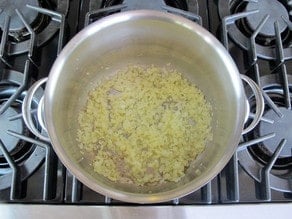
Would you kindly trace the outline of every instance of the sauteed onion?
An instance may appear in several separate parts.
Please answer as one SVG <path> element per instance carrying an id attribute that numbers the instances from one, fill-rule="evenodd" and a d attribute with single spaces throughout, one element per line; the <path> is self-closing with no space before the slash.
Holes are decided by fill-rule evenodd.
<path id="1" fill-rule="evenodd" d="M 113 181 L 118 181 L 124 183 L 132 183 L 138 185 L 154 184 L 166 182 L 177 182 L 183 177 L 190 164 L 205 148 L 207 141 L 212 140 L 211 127 L 212 111 L 211 106 L 206 100 L 202 92 L 179 72 L 169 68 L 131 66 L 99 82 L 95 89 L 89 92 L 88 99 L 83 111 L 79 115 L 78 119 L 79 123 L 78 140 L 80 149 L 84 157 L 89 159 L 94 171 Z"/>

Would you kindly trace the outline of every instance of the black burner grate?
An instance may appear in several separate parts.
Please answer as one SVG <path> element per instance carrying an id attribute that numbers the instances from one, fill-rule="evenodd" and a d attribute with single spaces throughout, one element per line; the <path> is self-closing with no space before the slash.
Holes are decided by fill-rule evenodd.
<path id="1" fill-rule="evenodd" d="M 250 38 L 254 37 L 255 44 L 254 45 L 257 51 L 258 57 L 266 59 L 275 59 L 277 55 L 278 41 L 279 36 L 281 36 L 281 44 L 283 48 L 283 59 L 291 59 L 292 57 L 291 45 L 292 41 L 291 24 L 291 15 L 289 15 L 291 8 L 287 1 L 269 0 L 261 0 L 255 1 L 251 0 L 247 1 L 231 0 L 220 0 L 218 3 L 218 11 L 220 16 L 224 23 L 223 26 L 228 33 L 231 39 L 244 49 L 249 50 L 250 44 Z"/>
<path id="2" fill-rule="evenodd" d="M 291 48 L 284 48 L 281 32 L 282 28 L 279 21 L 273 20 L 269 31 L 265 25 L 269 22 L 269 15 L 262 17 L 262 20 L 257 19 L 257 25 L 253 27 L 253 31 L 249 36 L 245 36 L 245 40 L 247 59 L 245 60 L 248 66 L 244 73 L 248 74 L 253 77 L 262 89 L 266 104 L 266 111 L 259 126 L 255 129 L 253 133 L 244 136 L 244 141 L 239 146 L 238 152 L 234 155 L 236 160 L 239 159 L 239 162 L 243 168 L 249 174 L 258 182 L 256 189 L 256 198 L 267 201 L 272 201 L 272 188 L 276 190 L 287 192 L 292 192 L 288 182 L 291 179 L 289 163 L 292 156 L 291 151 L 290 136 L 284 133 L 292 129 L 288 122 L 283 123 L 286 119 L 291 120 L 291 83 L 291 77 L 287 72 L 287 67 L 291 68 L 290 57 L 289 53 L 292 52 Z M 251 22 L 252 17 L 261 11 L 255 10 L 244 11 L 223 17 L 222 32 L 222 37 L 224 45 L 228 48 L 230 44 L 229 41 L 229 36 L 234 40 L 233 31 L 240 19 L 247 19 Z M 262 62 L 259 58 L 263 57 L 263 51 L 256 41 L 257 36 L 264 33 L 269 34 L 272 29 L 274 32 L 275 44 L 273 48 L 273 57 L 274 61 L 269 63 L 268 72 L 264 72 L 269 76 L 263 76 L 264 68 Z M 266 87 L 277 86 L 283 103 L 279 104 L 271 94 L 271 90 Z M 221 1 L 219 8 L 223 14 L 223 6 L 228 8 L 225 2 Z M 251 93 L 249 99 L 251 101 L 252 111 L 254 108 L 254 98 Z M 282 2 L 270 1 L 270 4 L 276 7 Z M 274 79 L 267 82 L 263 78 L 269 78 L 273 77 Z M 248 1 L 243 4 L 252 4 L 256 2 Z M 279 163 L 283 163 L 283 159 L 286 160 L 282 166 Z M 237 1 L 233 1 L 233 8 Z M 274 171 L 280 167 L 281 171 Z M 278 121 L 282 119 L 282 122 Z M 285 155 L 285 158 L 281 158 Z M 238 169 L 238 167 L 233 168 Z"/>
<path id="3" fill-rule="evenodd" d="M 249 75 L 261 86 L 265 93 L 266 110 L 261 122 L 255 131 L 243 136 L 237 151 L 228 164 L 220 174 L 201 189 L 181 198 L 160 205 L 188 205 L 238 203 L 292 202 L 291 183 L 291 166 L 281 164 L 285 161 L 280 159 L 290 159 L 289 151 L 291 147 L 289 135 L 279 135 L 282 131 L 272 130 L 260 126 L 270 125 L 274 120 L 287 112 L 291 113 L 291 79 L 292 59 L 291 40 L 289 45 L 289 38 L 291 30 L 290 19 L 285 30 L 278 21 L 271 27 L 275 33 L 270 43 L 265 45 L 260 43 L 267 31 L 261 32 L 267 18 L 258 19 L 257 23 L 250 25 L 249 17 L 257 12 L 242 11 L 248 4 L 256 1 L 244 1 L 238 6 L 239 0 L 229 0 L 207 1 L 203 0 L 171 1 L 156 1 L 157 10 L 162 10 L 184 16 L 204 26 L 218 36 L 229 50 L 239 68 L 241 73 Z M 134 205 L 114 200 L 92 191 L 76 179 L 58 160 L 50 144 L 45 143 L 29 133 L 21 120 L 21 112 L 18 108 L 26 94 L 25 90 L 29 88 L 34 80 L 46 77 L 57 53 L 59 53 L 65 41 L 85 26 L 104 16 L 121 11 L 132 10 L 134 6 L 129 4 L 134 1 L 105 1 L 100 0 L 82 1 L 67 1 L 50 0 L 50 7 L 29 7 L 27 8 L 48 17 L 50 21 L 49 28 L 53 32 L 46 32 L 46 28 L 39 32 L 32 28 L 23 11 L 16 14 L 20 19 L 27 34 L 25 41 L 19 43 L 10 42 L 9 19 L 4 19 L 1 38 L 0 53 L 1 62 L 0 71 L 0 112 L 8 112 L 9 118 L 6 122 L 13 121 L 22 127 L 15 130 L 5 129 L 0 134 L 0 202 L 27 203 L 43 203 L 97 205 Z M 13 151 L 13 145 L 7 146 L 7 142 L 3 139 L 5 135 L 17 139 L 15 144 L 20 142 L 30 149 L 24 157 L 18 161 L 9 151 Z M 267 158 L 257 157 L 256 147 L 267 142 L 271 145 Z M 31 112 L 34 118 L 41 94 L 39 92 L 34 99 Z M 252 112 L 254 110 L 253 95 L 247 90 Z M 288 8 L 287 0 L 278 2 Z M 271 93 L 271 88 L 276 89 L 277 96 Z M 234 35 L 241 31 L 247 31 L 242 35 Z M 268 114 L 269 110 L 274 113 L 272 117 Z M 60 34 L 50 35 L 58 30 Z M 41 130 L 40 126 L 35 122 L 36 127 Z M 3 92 L 6 97 L 1 99 Z M 16 108 L 9 112 L 10 107 Z M 49 44 L 40 47 L 45 42 Z M 244 27 L 237 28 L 243 23 Z"/>
<path id="4" fill-rule="evenodd" d="M 56 47 L 57 53 L 61 50 L 63 43 L 65 27 L 65 14 L 61 13 L 37 6 L 27 5 L 22 5 L 18 10 L 14 10 L 14 17 L 10 16 L 2 8 L 1 15 L 5 17 L 3 22 L 1 39 L 0 54 L 1 61 L 0 66 L 0 119 L 1 123 L 0 148 L 0 200 L 22 202 L 35 200 L 42 201 L 53 200 L 56 196 L 57 187 L 56 180 L 58 172 L 57 166 L 58 162 L 57 158 L 50 144 L 40 141 L 29 132 L 22 120 L 22 104 L 26 95 L 26 90 L 33 84 L 35 73 L 42 68 L 38 66 L 43 62 L 37 56 L 40 44 L 45 43 L 40 40 L 51 38 L 56 31 L 59 31 Z M 34 11 L 45 16 L 49 16 L 52 22 L 48 26 L 50 32 L 39 32 L 34 29 L 28 16 L 26 11 Z M 10 41 L 11 27 L 16 28 L 13 22 L 23 26 L 22 28 L 29 33 L 29 38 L 19 44 Z M 29 198 L 30 192 L 34 190 L 29 182 L 43 162 L 44 166 L 40 180 L 36 181 L 38 184 L 42 184 L 41 189 L 38 193 L 41 197 L 38 199 L 33 199 Z M 36 114 L 36 109 L 43 94 L 43 89 L 39 89 L 34 97 L 32 101 L 32 110 L 33 120 L 38 128 Z M 61 9 L 68 8 L 65 0 L 56 8 Z M 18 57 L 12 54 L 26 52 L 24 55 Z M 21 72 L 13 70 L 15 68 L 21 68 Z M 21 7 L 26 7 L 26 10 L 20 10 Z M 27 45 L 26 49 L 20 45 Z M 16 17 L 20 21 L 15 21 Z M 40 37 L 45 34 L 45 38 Z"/>
<path id="5" fill-rule="evenodd" d="M 101 8 L 97 8 L 95 4 L 91 3 L 89 8 L 89 12 L 87 12 L 84 24 L 86 26 L 90 23 L 108 15 L 122 11 L 133 10 L 145 9 L 156 10 L 164 10 L 176 14 L 183 16 L 198 23 L 202 26 L 202 19 L 198 12 L 199 11 L 198 4 L 196 0 L 191 0 L 192 4 L 191 5 L 192 11 L 188 11 L 188 5 L 186 1 L 166 0 L 155 0 L 143 1 L 139 2 L 135 0 L 122 0 L 124 1 L 116 0 L 111 0 L 107 1 L 102 1 Z"/>

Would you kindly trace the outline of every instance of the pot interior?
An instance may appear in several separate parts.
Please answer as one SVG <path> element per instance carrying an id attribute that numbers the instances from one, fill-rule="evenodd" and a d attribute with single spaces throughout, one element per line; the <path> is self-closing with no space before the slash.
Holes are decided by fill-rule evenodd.
<path id="1" fill-rule="evenodd" d="M 158 202 L 181 196 L 201 187 L 217 174 L 225 165 L 232 155 L 238 143 L 243 126 L 245 104 L 242 85 L 236 68 L 231 59 L 219 42 L 206 31 L 192 22 L 180 17 L 159 12 L 138 11 L 130 13 L 121 13 L 111 16 L 91 25 L 80 33 L 69 43 L 59 56 L 51 70 L 46 90 L 45 103 L 45 115 L 51 140 L 55 150 L 62 161 L 77 178 L 92 189 L 112 197 L 126 201 L 139 202 Z M 202 90 L 207 100 L 211 103 L 213 112 L 212 126 L 213 140 L 208 143 L 205 150 L 194 162 L 184 178 L 177 183 L 169 183 L 158 186 L 144 187 L 115 183 L 93 172 L 92 167 L 80 153 L 76 139 L 76 134 L 78 127 L 78 114 L 85 105 L 89 91 L 93 88 L 100 79 L 116 73 L 119 69 L 123 69 L 129 65 L 135 65 L 164 67 L 169 64 L 183 74 Z"/>

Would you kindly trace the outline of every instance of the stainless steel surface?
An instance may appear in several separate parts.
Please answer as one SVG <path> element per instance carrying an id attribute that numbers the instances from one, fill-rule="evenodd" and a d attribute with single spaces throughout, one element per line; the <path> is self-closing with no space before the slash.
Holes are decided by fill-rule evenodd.
<path id="1" fill-rule="evenodd" d="M 201 187 L 217 175 L 229 160 L 236 148 L 242 132 L 245 114 L 245 96 L 242 83 L 236 66 L 226 50 L 210 33 L 198 25 L 182 17 L 162 12 L 142 10 L 119 13 L 112 15 L 92 24 L 77 34 L 66 46 L 60 54 L 51 69 L 47 84 L 44 101 L 45 111 L 45 118 L 49 135 L 56 153 L 64 164 L 80 181 L 93 190 L 110 197 L 128 202 L 147 203 L 153 203 L 165 201 L 186 195 Z M 77 115 L 85 103 L 88 92 L 100 78 L 114 73 L 119 69 L 130 64 L 154 65 L 164 67 L 168 62 L 181 72 L 199 87 L 213 107 L 213 120 L 212 125 L 213 139 L 207 146 L 205 151 L 196 159 L 184 178 L 177 183 L 169 183 L 162 186 L 142 187 L 130 186 L 112 182 L 99 175 L 95 174 L 80 153 L 76 139 L 76 134 L 78 126 Z"/>
<path id="2" fill-rule="evenodd" d="M 264 100 L 261 89 L 259 87 L 254 81 L 245 75 L 240 74 L 241 78 L 241 79 L 245 81 L 251 88 L 255 96 L 256 102 L 256 112 L 252 121 L 242 132 L 242 134 L 245 134 L 249 132 L 255 128 L 261 119 L 264 112 L 265 105 Z M 248 114 L 250 113 L 249 109 L 251 108 L 247 107 L 248 111 L 245 112 Z"/>
<path id="3" fill-rule="evenodd" d="M 132 219 L 136 218 L 143 219 L 159 219 L 163 218 L 174 219 L 180 218 L 181 219 L 206 218 L 227 219 L 245 219 L 246 217 L 255 218 L 260 218 L 269 219 L 290 217 L 292 205 L 290 202 L 289 204 L 260 204 L 232 205 L 192 206 L 138 206 L 134 207 L 126 206 L 86 206 L 78 205 L 80 206 L 46 205 L 18 205 L 20 204 L 10 205 L 4 204 L 0 205 L 0 218 L 11 219 L 37 219 L 41 218 L 45 219 L 50 218 L 99 218 L 114 219 L 123 218 Z"/>
<path id="4" fill-rule="evenodd" d="M 27 94 L 25 97 L 23 101 L 22 107 L 22 111 L 23 119 L 26 125 L 30 130 L 31 132 L 42 140 L 45 141 L 50 142 L 50 138 L 47 136 L 46 131 L 44 132 L 43 133 L 41 129 L 40 132 L 36 127 L 32 118 L 31 110 L 31 106 L 33 98 L 35 94 L 42 84 L 43 85 L 47 80 L 47 78 L 43 78 L 31 86 L 27 92 Z M 42 103 L 38 105 L 38 107 L 42 107 Z M 39 120 L 41 121 L 40 117 Z"/>

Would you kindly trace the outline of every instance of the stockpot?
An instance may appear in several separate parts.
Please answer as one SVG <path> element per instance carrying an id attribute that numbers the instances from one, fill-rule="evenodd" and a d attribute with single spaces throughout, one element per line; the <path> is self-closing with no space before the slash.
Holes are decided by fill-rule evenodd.
<path id="1" fill-rule="evenodd" d="M 48 77 L 37 82 L 29 89 L 23 105 L 23 111 L 24 121 L 33 133 L 43 140 L 50 141 L 57 155 L 70 172 L 91 189 L 106 196 L 123 201 L 137 203 L 154 203 L 166 201 L 186 195 L 200 188 L 212 179 L 222 170 L 236 150 L 241 136 L 255 127 L 263 113 L 264 101 L 259 88 L 252 80 L 245 76 L 240 74 L 228 52 L 214 36 L 202 27 L 187 19 L 170 13 L 148 10 L 138 10 L 119 13 L 105 17 L 91 24 L 78 33 L 73 39 L 68 42 L 55 61 Z M 94 87 L 101 78 L 114 74 L 129 65 L 152 65 L 164 68 L 167 64 L 171 65 L 196 85 L 204 94 L 207 101 L 211 103 L 213 112 L 212 125 L 213 140 L 207 143 L 206 148 L 193 162 L 183 178 L 177 183 L 171 182 L 154 186 L 139 186 L 123 184 L 111 181 L 96 173 L 80 152 L 76 139 L 78 126 L 78 114 L 85 105 L 89 91 Z M 39 105 L 38 116 L 42 131 L 36 128 L 31 117 L 30 108 L 34 92 L 46 81 L 46 85 L 44 97 Z M 255 93 L 255 98 L 257 102 L 255 118 L 245 130 L 244 124 L 248 117 L 249 107 L 245 94 L 242 79 L 249 85 Z M 46 130 L 48 135 L 44 134 Z"/>

